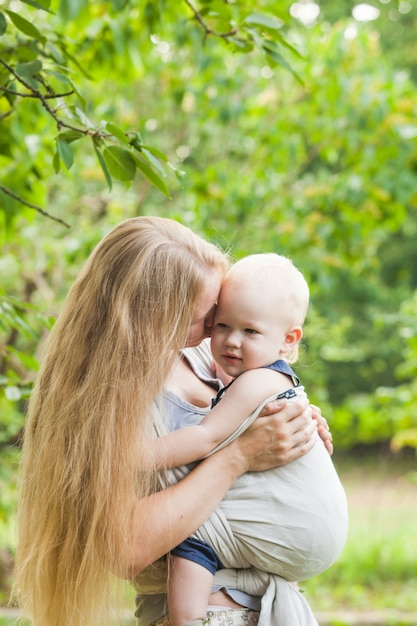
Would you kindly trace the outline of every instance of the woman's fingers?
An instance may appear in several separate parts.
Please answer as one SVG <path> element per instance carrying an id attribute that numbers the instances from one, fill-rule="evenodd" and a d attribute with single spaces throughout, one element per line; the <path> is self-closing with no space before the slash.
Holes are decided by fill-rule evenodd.
<path id="1" fill-rule="evenodd" d="M 332 435 L 326 418 L 322 416 L 320 408 L 314 405 L 310 405 L 312 412 L 312 416 L 317 423 L 318 431 L 319 435 L 323 441 L 326 448 L 331 455 L 333 454 L 333 450 Z"/>
<path id="2" fill-rule="evenodd" d="M 283 465 L 292 461 L 308 452 L 313 446 L 315 442 L 314 435 L 317 429 L 317 422 L 311 418 L 311 410 L 303 399 L 288 403 L 276 402 L 269 403 L 265 409 L 266 415 L 257 419 L 247 432 L 247 437 L 251 439 L 252 449 L 254 454 L 250 462 L 251 471 L 261 471 L 269 468 Z M 246 432 L 240 438 L 242 444 L 246 444 L 244 440 Z M 254 452 L 257 447 L 258 452 Z"/>
<path id="3" fill-rule="evenodd" d="M 259 417 L 263 417 L 277 413 L 282 414 L 285 421 L 290 421 L 295 417 L 301 415 L 309 406 L 308 399 L 299 397 L 289 402 L 286 400 L 277 400 L 269 402 L 263 409 Z M 311 417 L 311 408 L 310 410 L 310 419 Z"/>
<path id="4" fill-rule="evenodd" d="M 332 455 L 334 450 L 332 440 L 332 435 L 330 431 L 329 432 L 328 427 L 320 425 L 317 429 L 319 435 L 323 441 L 324 444 L 330 455 Z"/>

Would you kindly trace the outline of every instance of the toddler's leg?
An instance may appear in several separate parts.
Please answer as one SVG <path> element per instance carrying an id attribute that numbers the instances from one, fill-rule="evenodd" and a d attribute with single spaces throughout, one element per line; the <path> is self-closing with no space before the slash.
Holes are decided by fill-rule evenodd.
<path id="1" fill-rule="evenodd" d="M 170 564 L 168 594 L 169 617 L 171 626 L 182 626 L 188 622 L 195 620 L 205 620 L 206 616 L 209 596 L 211 592 L 213 581 L 213 576 L 209 570 L 193 561 L 177 556 L 171 556 Z"/>

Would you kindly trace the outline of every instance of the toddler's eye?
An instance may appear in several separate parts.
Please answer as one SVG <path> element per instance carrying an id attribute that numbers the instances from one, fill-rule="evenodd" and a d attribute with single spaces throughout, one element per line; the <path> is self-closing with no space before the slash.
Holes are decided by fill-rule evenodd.
<path id="1" fill-rule="evenodd" d="M 225 323 L 217 322 L 216 325 L 218 328 L 223 329 L 227 328 L 227 325 Z"/>
<path id="2" fill-rule="evenodd" d="M 245 333 L 250 334 L 257 334 L 257 331 L 255 329 L 247 328 L 244 331 Z"/>

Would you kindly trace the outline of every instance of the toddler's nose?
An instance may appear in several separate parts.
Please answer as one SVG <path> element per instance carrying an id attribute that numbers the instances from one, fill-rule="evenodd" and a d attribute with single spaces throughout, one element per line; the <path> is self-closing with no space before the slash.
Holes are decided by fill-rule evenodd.
<path id="1" fill-rule="evenodd" d="M 225 344 L 231 347 L 239 347 L 241 342 L 240 339 L 240 333 L 237 331 L 230 331 L 227 335 L 225 342 Z"/>

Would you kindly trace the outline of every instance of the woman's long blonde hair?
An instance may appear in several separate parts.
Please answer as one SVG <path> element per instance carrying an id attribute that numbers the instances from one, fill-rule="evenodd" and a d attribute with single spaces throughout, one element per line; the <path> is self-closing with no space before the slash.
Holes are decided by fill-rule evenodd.
<path id="1" fill-rule="evenodd" d="M 146 466 L 146 441 L 151 435 L 151 404 L 163 386 L 178 351 L 185 346 L 196 303 L 210 271 L 217 270 L 222 275 L 227 267 L 227 255 L 179 223 L 166 218 L 138 217 L 121 222 L 99 243 L 69 292 L 63 308 L 48 338 L 46 354 L 30 401 L 24 439 L 18 517 L 18 544 L 13 598 L 36 626 L 90 626 L 108 619 L 108 603 L 111 573 L 122 574 L 129 552 L 133 505 L 149 489 L 153 473 L 138 480 L 138 465 Z"/>

